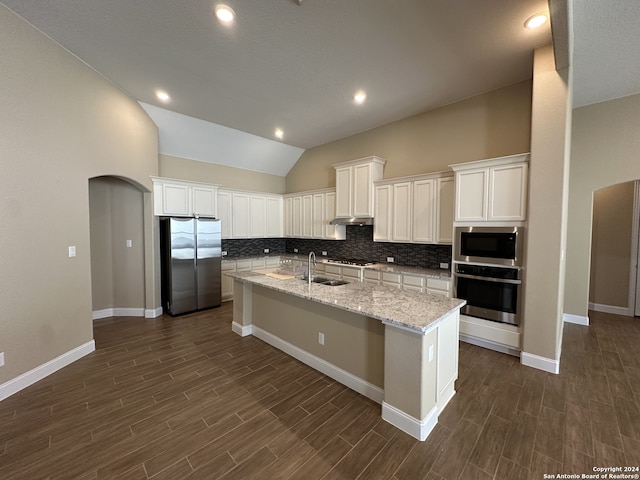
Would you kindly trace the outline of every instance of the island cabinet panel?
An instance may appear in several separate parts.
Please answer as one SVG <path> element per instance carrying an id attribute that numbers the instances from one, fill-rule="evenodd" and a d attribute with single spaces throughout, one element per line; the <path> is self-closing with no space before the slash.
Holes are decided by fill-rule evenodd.
<path id="1" fill-rule="evenodd" d="M 377 320 L 293 296 L 287 296 L 283 298 L 283 294 L 254 285 L 252 293 L 253 300 L 252 304 L 254 336 L 258 327 L 258 338 L 262 332 L 271 339 L 276 338 L 342 369 L 371 386 L 372 390 L 382 390 L 384 383 L 384 326 Z M 324 333 L 324 346 L 318 342 L 318 332 Z"/>

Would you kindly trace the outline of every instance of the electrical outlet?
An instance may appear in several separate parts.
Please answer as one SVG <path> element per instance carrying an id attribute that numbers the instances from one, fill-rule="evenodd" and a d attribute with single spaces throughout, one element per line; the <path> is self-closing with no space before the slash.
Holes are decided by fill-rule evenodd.
<path id="1" fill-rule="evenodd" d="M 318 332 L 318 342 L 320 345 L 324 345 L 325 338 L 324 337 L 324 333 L 320 332 Z"/>
<path id="2" fill-rule="evenodd" d="M 387 257 L 387 262 L 390 263 L 394 263 L 394 257 Z"/>
<path id="3" fill-rule="evenodd" d="M 294 253 L 298 253 L 298 249 L 296 248 L 293 249 Z"/>
<path id="4" fill-rule="evenodd" d="M 223 257 L 226 256 L 227 256 L 227 251 L 223 251 L 221 252 Z"/>
<path id="5" fill-rule="evenodd" d="M 270 250 L 268 249 L 270 248 L 265 248 L 264 251 L 265 254 L 268 254 Z"/>
<path id="6" fill-rule="evenodd" d="M 327 256 L 327 251 L 322 251 L 321 254 L 322 252 L 322 256 Z"/>
<path id="7" fill-rule="evenodd" d="M 0 352 L 0 367 L 4 366 L 5 362 L 4 356 L 4 352 Z"/>
<path id="8" fill-rule="evenodd" d="M 443 269 L 449 269 L 449 263 L 443 262 L 440 263 L 440 268 Z"/>
<path id="9" fill-rule="evenodd" d="M 430 345 L 428 351 L 428 361 L 431 362 L 433 361 L 434 355 L 434 346 L 432 345 Z"/>
<path id="10" fill-rule="evenodd" d="M 76 247 L 74 246 L 69 246 L 68 249 L 68 254 L 69 258 L 76 257 Z"/>
<path id="11" fill-rule="evenodd" d="M 126 241 L 126 247 L 128 248 L 132 248 L 132 240 L 128 239 Z"/>

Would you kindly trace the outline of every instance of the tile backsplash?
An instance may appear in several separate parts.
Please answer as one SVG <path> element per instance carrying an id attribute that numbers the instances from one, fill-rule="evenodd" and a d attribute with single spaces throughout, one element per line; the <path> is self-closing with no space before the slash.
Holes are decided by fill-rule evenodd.
<path id="1" fill-rule="evenodd" d="M 269 248 L 269 254 L 294 253 L 294 248 L 298 248 L 298 254 L 306 255 L 313 250 L 319 258 L 323 251 L 327 251 L 327 256 L 333 258 L 350 258 L 363 259 L 386 264 L 387 257 L 394 257 L 394 264 L 427 268 L 439 268 L 441 262 L 451 264 L 452 250 L 451 245 L 431 245 L 377 242 L 373 242 L 373 226 L 346 226 L 346 240 L 341 241 L 289 238 L 245 239 L 222 240 L 222 250 L 227 252 L 227 258 L 264 255 L 264 248 Z"/>

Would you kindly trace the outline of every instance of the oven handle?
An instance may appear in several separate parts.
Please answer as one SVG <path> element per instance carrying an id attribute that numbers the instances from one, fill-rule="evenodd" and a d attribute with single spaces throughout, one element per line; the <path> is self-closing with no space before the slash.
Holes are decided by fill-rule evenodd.
<path id="1" fill-rule="evenodd" d="M 462 278 L 492 282 L 499 283 L 510 284 L 514 284 L 518 285 L 522 283 L 522 280 L 504 279 L 494 278 L 490 277 L 470 275 L 464 274 L 454 273 L 455 276 Z"/>

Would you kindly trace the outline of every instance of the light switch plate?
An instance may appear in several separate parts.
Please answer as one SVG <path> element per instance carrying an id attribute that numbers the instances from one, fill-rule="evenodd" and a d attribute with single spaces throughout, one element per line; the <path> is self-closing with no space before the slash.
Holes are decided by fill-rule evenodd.
<path id="1" fill-rule="evenodd" d="M 76 247 L 74 246 L 69 246 L 68 249 L 68 254 L 69 258 L 76 257 Z"/>
<path id="2" fill-rule="evenodd" d="M 0 367 L 4 366 L 5 362 L 4 356 L 4 352 L 0 352 Z"/>
<path id="3" fill-rule="evenodd" d="M 128 248 L 132 248 L 132 240 L 128 239 L 126 241 L 126 247 Z"/>
<path id="4" fill-rule="evenodd" d="M 320 345 L 324 345 L 324 341 L 325 339 L 324 337 L 324 333 L 320 332 L 318 332 L 318 342 Z"/>

